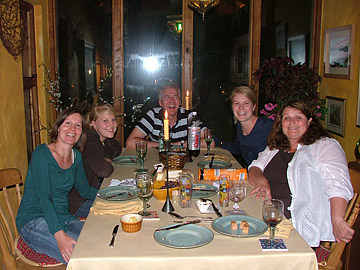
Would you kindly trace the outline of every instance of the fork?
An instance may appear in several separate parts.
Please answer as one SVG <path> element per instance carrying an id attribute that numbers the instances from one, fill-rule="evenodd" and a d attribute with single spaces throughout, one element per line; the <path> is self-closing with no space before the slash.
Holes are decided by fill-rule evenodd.
<path id="1" fill-rule="evenodd" d="M 212 219 L 212 217 L 208 217 L 194 216 L 191 215 L 187 216 L 183 216 L 174 212 L 169 212 L 168 214 L 176 218 L 183 219 L 188 217 L 200 219 Z"/>

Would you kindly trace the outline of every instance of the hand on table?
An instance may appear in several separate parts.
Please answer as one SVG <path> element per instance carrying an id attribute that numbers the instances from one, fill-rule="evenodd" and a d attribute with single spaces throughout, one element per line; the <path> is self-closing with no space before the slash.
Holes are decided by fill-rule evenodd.
<path id="1" fill-rule="evenodd" d="M 59 249 L 63 257 L 66 262 L 69 262 L 69 260 L 73 251 L 74 246 L 76 243 L 76 241 L 68 235 L 62 230 L 59 231 L 54 234 L 54 235 L 57 241 Z"/>
<path id="2" fill-rule="evenodd" d="M 271 199 L 272 198 L 271 194 L 270 187 L 266 178 L 264 176 L 264 179 L 263 179 L 256 184 L 254 189 L 249 193 L 249 196 L 256 194 L 256 198 L 262 197 L 260 198 L 265 199 L 266 195 L 267 196 Z"/>

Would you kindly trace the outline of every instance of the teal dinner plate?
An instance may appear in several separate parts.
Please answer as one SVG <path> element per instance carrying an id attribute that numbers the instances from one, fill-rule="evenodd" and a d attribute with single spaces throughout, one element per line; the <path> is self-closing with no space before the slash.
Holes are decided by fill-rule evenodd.
<path id="1" fill-rule="evenodd" d="M 212 231 L 207 228 L 195 224 L 191 224 L 180 227 L 176 229 L 165 231 L 154 231 L 154 237 L 155 241 L 162 245 L 173 248 L 184 249 L 200 247 L 209 243 L 213 240 L 214 235 Z M 170 226 L 175 226 L 173 225 L 169 225 L 161 228 L 164 228 Z"/>
<path id="2" fill-rule="evenodd" d="M 114 158 L 113 157 L 113 162 L 120 165 L 130 166 L 134 166 L 138 164 L 139 164 L 139 159 L 138 161 L 137 156 L 119 156 Z"/>
<path id="3" fill-rule="evenodd" d="M 193 184 L 192 197 L 195 198 L 205 198 L 213 196 L 218 193 L 218 189 L 215 187 L 211 185 L 203 184 Z"/>
<path id="4" fill-rule="evenodd" d="M 261 220 L 254 217 L 249 216 L 237 215 L 226 216 L 220 217 L 213 221 L 212 228 L 217 232 L 228 236 L 237 237 L 242 237 L 242 238 L 255 236 L 263 234 L 268 228 L 265 222 Z M 240 223 L 244 220 L 248 222 L 249 226 L 249 230 L 248 234 L 244 234 L 240 228 Z M 236 230 L 231 230 L 231 221 L 236 221 L 238 229 Z"/>
<path id="5" fill-rule="evenodd" d="M 137 189 L 133 187 L 117 186 L 113 186 L 111 187 L 107 187 L 99 190 L 97 196 L 103 199 L 111 201 L 120 201 L 129 200 L 134 198 L 137 197 Z M 106 197 L 112 196 L 117 194 L 119 194 L 119 195 L 109 198 Z"/>
<path id="6" fill-rule="evenodd" d="M 226 169 L 231 168 L 232 164 L 230 162 L 217 160 L 213 160 L 212 168 L 215 169 Z M 197 166 L 204 169 L 205 168 L 209 168 L 210 161 L 202 161 L 197 163 Z"/>

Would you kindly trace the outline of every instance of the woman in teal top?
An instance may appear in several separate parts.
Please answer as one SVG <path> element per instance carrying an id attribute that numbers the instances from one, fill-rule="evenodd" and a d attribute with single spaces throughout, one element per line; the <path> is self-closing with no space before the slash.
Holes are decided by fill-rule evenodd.
<path id="1" fill-rule="evenodd" d="M 70 108 L 63 111 L 55 122 L 51 132 L 52 143 L 48 145 L 44 144 L 38 146 L 33 153 L 29 166 L 25 183 L 24 195 L 19 208 L 16 221 L 18 230 L 26 243 L 37 252 L 45 254 L 66 264 L 69 260 L 75 244 L 84 223 L 72 216 L 69 212 L 69 207 L 68 194 L 74 185 L 83 198 L 94 199 L 96 195 L 97 190 L 89 186 L 88 182 L 85 175 L 81 154 L 78 150 L 72 148 L 75 145 L 81 149 L 85 140 L 85 136 L 83 130 L 84 119 L 78 110 L 74 108 Z"/>

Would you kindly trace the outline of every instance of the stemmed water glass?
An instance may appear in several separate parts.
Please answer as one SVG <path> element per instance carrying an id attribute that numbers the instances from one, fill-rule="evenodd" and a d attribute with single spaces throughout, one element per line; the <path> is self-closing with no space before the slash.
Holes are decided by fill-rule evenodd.
<path id="1" fill-rule="evenodd" d="M 208 128 L 207 127 L 204 131 L 204 139 L 207 145 L 207 156 L 211 155 L 210 152 L 210 146 L 213 140 L 213 133 L 214 133 L 212 129 Z"/>
<path id="2" fill-rule="evenodd" d="M 275 228 L 281 221 L 283 217 L 284 213 L 284 204 L 281 200 L 275 199 L 270 199 L 263 201 L 263 203 L 262 214 L 264 222 L 268 224 L 270 227 L 270 242 L 273 243 L 275 235 Z"/>
<path id="3" fill-rule="evenodd" d="M 234 211 L 238 211 L 240 207 L 238 203 L 244 200 L 246 196 L 246 187 L 244 187 L 244 185 L 243 181 L 239 180 L 235 180 L 230 182 L 230 201 L 231 199 L 234 203 L 235 202 L 233 206 Z"/>
<path id="4" fill-rule="evenodd" d="M 153 193 L 153 180 L 149 172 L 148 171 L 144 171 L 142 172 L 138 172 L 136 175 L 136 184 L 138 193 L 138 197 L 143 201 L 143 210 L 138 213 L 139 214 L 143 216 L 149 216 L 150 214 L 147 210 L 147 201 L 152 197 Z"/>
<path id="5" fill-rule="evenodd" d="M 139 141 L 137 142 L 136 143 L 136 151 L 137 155 L 140 160 L 141 163 L 140 168 L 143 169 L 144 169 L 144 162 L 147 152 L 147 142 L 145 141 Z"/>

